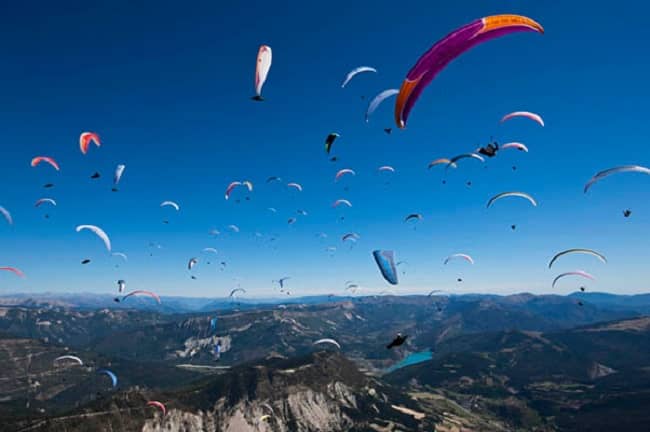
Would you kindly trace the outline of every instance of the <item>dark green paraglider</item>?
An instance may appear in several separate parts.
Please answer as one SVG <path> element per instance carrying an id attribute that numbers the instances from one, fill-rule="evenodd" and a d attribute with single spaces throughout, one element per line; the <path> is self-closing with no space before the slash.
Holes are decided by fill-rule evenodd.
<path id="1" fill-rule="evenodd" d="M 332 146 L 335 140 L 341 136 L 337 133 L 330 133 L 327 137 L 325 143 L 325 149 L 328 154 L 330 153 L 331 149 Z"/>

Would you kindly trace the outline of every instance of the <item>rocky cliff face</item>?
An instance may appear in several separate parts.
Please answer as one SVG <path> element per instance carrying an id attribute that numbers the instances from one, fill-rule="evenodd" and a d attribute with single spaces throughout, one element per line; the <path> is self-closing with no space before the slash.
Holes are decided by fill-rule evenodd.
<path id="1" fill-rule="evenodd" d="M 233 369 L 230 373 L 214 378 L 199 386 L 180 395 L 178 403 L 194 409 L 175 408 L 164 418 L 146 419 L 143 431 L 219 431 L 230 432 L 263 431 L 336 431 L 373 430 L 373 425 L 381 429 L 388 424 L 400 425 L 400 430 L 418 430 L 419 424 L 415 417 L 395 409 L 390 404 L 407 404 L 414 408 L 415 403 L 384 384 L 359 372 L 354 364 L 338 353 L 320 352 L 297 359 L 271 359 L 259 364 Z"/>
<path id="2" fill-rule="evenodd" d="M 345 431 L 353 429 L 354 421 L 343 410 L 357 410 L 354 391 L 341 383 L 334 383 L 325 394 L 306 389 L 290 394 L 283 398 L 273 401 L 273 405 L 267 402 L 253 401 L 248 400 L 239 402 L 234 407 L 225 407 L 221 400 L 208 412 L 199 411 L 195 413 L 175 409 L 170 411 L 164 418 L 160 416 L 146 420 L 142 432 L 183 431 L 222 431 L 226 432 L 269 431 Z"/>
<path id="3" fill-rule="evenodd" d="M 28 423 L 23 422 L 13 430 L 20 430 L 27 426 L 33 432 L 52 431 L 80 432 L 91 430 L 95 431 L 236 432 L 259 431 L 287 432 L 346 431 L 405 431 L 432 430 L 432 417 L 425 418 L 417 402 L 376 379 L 362 374 L 353 363 L 338 353 L 324 351 L 293 359 L 271 359 L 235 368 L 220 376 L 213 376 L 181 390 L 158 394 L 135 389 L 113 395 L 94 402 L 70 414 Z M 167 413 L 164 417 L 159 410 L 146 406 L 146 400 L 160 400 L 166 404 Z"/>

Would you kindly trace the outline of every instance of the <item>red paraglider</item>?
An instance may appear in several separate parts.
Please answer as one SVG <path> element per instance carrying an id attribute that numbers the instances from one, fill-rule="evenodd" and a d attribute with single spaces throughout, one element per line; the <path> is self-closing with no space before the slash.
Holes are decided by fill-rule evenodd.
<path id="1" fill-rule="evenodd" d="M 101 142 L 99 137 L 96 133 L 92 132 L 83 132 L 80 136 L 80 148 L 81 152 L 85 155 L 91 142 L 94 142 L 97 147 L 101 147 Z"/>

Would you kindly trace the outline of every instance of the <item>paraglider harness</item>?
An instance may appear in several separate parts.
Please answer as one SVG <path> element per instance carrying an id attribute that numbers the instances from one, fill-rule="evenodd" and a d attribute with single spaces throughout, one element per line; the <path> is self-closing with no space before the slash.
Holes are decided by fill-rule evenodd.
<path id="1" fill-rule="evenodd" d="M 495 141 L 492 143 L 488 143 L 486 147 L 481 147 L 478 152 L 481 154 L 491 158 L 492 157 L 496 156 L 497 151 L 499 150 L 499 146 L 497 142 Z"/>

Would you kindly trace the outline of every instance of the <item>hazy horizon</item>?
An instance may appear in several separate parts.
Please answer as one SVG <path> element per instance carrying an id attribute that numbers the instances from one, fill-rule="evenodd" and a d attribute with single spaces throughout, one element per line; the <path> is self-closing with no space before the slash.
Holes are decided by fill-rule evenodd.
<path id="1" fill-rule="evenodd" d="M 445 292 L 435 293 L 434 296 L 442 296 L 447 297 L 460 296 L 491 296 L 506 297 L 523 295 L 568 297 L 576 295 L 611 295 L 624 297 L 650 295 L 650 293 L 644 293 L 626 294 L 603 291 L 594 291 L 584 292 L 577 290 L 572 292 L 562 293 L 545 293 L 537 294 L 527 291 L 512 292 L 503 294 L 479 292 Z M 36 296 L 66 297 L 83 296 L 87 295 L 101 297 L 114 298 L 115 294 L 101 292 L 43 291 L 31 293 L 24 292 L 4 293 L 0 293 L 0 298 L 23 297 Z M 355 298 L 389 296 L 397 297 L 406 296 L 418 297 L 419 296 L 428 297 L 430 292 L 411 292 L 388 293 L 384 292 L 374 292 L 370 291 L 353 294 L 346 294 L 341 292 L 337 294 L 332 293 L 335 297 L 342 298 Z M 272 293 L 268 295 L 256 295 L 252 296 L 238 297 L 237 300 L 243 302 L 261 300 L 281 300 L 294 301 L 304 298 L 326 297 L 331 294 L 312 294 L 289 296 Z M 208 296 L 177 295 L 161 295 L 161 298 L 203 300 L 230 300 L 229 295 L 212 297 Z"/>

